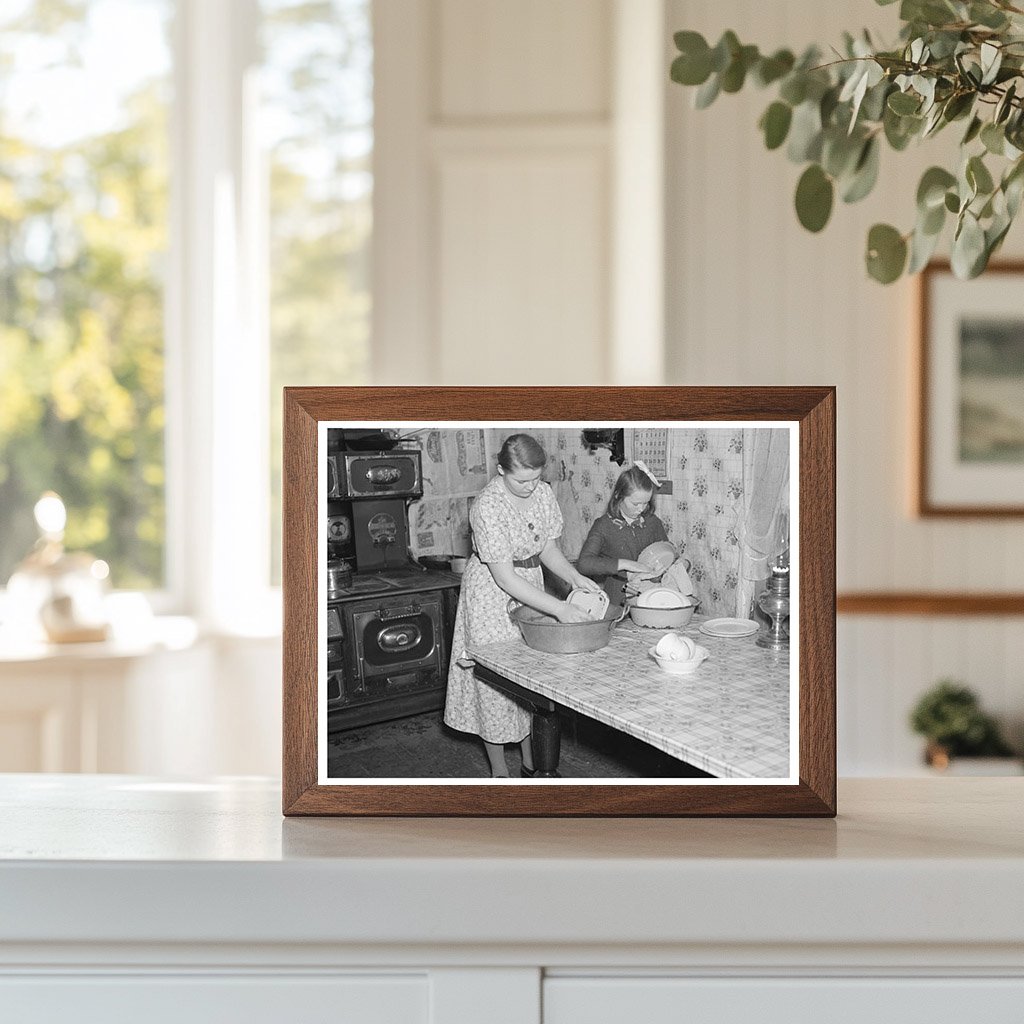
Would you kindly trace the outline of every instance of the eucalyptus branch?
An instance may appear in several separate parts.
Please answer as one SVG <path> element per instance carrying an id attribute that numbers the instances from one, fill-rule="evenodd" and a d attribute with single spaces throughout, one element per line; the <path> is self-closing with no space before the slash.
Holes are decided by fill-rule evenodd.
<path id="1" fill-rule="evenodd" d="M 739 92 L 750 80 L 777 93 L 758 122 L 768 150 L 784 147 L 789 160 L 805 166 L 796 187 L 795 206 L 799 222 L 811 232 L 821 231 L 829 221 L 837 193 L 846 203 L 858 202 L 872 191 L 880 172 L 879 151 L 884 142 L 898 152 L 963 118 L 966 129 L 960 145 L 962 158 L 956 168 L 929 167 L 919 182 L 915 205 L 915 225 L 909 232 L 878 223 L 868 233 L 866 256 L 867 273 L 884 284 L 926 266 L 949 219 L 956 221 L 950 262 L 961 278 L 982 273 L 1024 202 L 1024 66 L 1024 40 L 1009 15 L 1024 15 L 1024 11 L 1009 0 L 992 0 L 990 13 L 977 11 L 984 24 L 957 16 L 964 9 L 950 0 L 902 0 L 900 42 L 890 50 L 876 48 L 866 34 L 859 41 L 846 34 L 845 53 L 832 47 L 836 59 L 820 63 L 818 48 L 810 48 L 799 60 L 787 49 L 766 56 L 728 31 L 713 48 L 700 34 L 686 30 L 674 36 L 679 53 L 672 65 L 671 78 L 682 85 L 697 87 L 696 106 L 709 107 L 721 93 Z M 952 15 L 947 21 L 931 24 L 937 13 Z M 994 109 L 982 119 L 979 105 Z M 975 139 L 984 147 L 972 155 Z"/>

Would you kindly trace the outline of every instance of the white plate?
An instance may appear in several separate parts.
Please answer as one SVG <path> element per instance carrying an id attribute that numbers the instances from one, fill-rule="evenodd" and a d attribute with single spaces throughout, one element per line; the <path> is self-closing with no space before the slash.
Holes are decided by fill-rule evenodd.
<path id="1" fill-rule="evenodd" d="M 580 589 L 573 589 L 567 597 L 568 602 L 586 612 L 592 619 L 599 620 L 603 618 L 609 605 L 609 597 L 603 590 L 597 591 L 587 591 Z"/>
<path id="2" fill-rule="evenodd" d="M 689 606 L 691 603 L 690 599 L 674 589 L 665 587 L 654 587 L 641 592 L 638 596 L 636 602 L 641 608 L 664 609 L 676 609 Z"/>
<path id="3" fill-rule="evenodd" d="M 760 630 L 760 624 L 754 620 L 733 618 L 721 618 L 709 620 L 699 626 L 699 631 L 709 636 L 731 638 L 751 636 Z"/>

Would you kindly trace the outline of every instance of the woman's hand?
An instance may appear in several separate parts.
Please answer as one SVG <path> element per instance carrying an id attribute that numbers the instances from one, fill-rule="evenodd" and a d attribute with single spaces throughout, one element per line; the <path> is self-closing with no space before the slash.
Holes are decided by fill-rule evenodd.
<path id="1" fill-rule="evenodd" d="M 556 616 L 559 622 L 564 623 L 574 623 L 594 621 L 585 611 L 567 602 L 562 602 L 560 607 L 556 612 Z"/>
<path id="2" fill-rule="evenodd" d="M 590 592 L 601 592 L 603 588 L 593 580 L 576 572 L 573 582 L 575 588 Z"/>

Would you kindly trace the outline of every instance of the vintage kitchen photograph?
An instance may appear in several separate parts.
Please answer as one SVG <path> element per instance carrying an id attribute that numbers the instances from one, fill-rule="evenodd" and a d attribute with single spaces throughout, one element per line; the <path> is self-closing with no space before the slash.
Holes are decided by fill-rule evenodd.
<path id="1" fill-rule="evenodd" d="M 321 423 L 319 764 L 321 784 L 434 781 L 543 783 L 561 779 L 607 784 L 796 781 L 796 643 L 797 603 L 796 496 L 796 426 L 788 423 L 687 422 L 636 424 Z"/>

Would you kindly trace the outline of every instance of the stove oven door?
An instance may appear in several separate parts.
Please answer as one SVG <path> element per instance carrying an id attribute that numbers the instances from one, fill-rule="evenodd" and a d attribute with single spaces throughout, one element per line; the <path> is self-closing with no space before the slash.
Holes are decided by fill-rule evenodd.
<path id="1" fill-rule="evenodd" d="M 353 611 L 352 620 L 358 671 L 367 685 L 376 677 L 396 676 L 425 668 L 439 667 L 439 649 L 443 643 L 440 594 L 430 593 L 417 595 L 403 595 L 372 602 L 373 607 Z"/>

